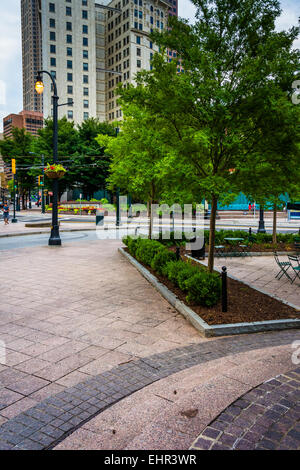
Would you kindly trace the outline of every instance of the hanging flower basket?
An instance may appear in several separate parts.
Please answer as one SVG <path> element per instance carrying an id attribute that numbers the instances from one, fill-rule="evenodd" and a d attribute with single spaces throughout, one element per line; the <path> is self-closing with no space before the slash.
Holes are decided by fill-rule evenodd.
<path id="1" fill-rule="evenodd" d="M 52 165 L 48 164 L 46 168 L 44 170 L 46 176 L 51 179 L 59 179 L 63 178 L 66 172 L 66 169 L 61 165 L 60 164 L 56 165 Z"/>

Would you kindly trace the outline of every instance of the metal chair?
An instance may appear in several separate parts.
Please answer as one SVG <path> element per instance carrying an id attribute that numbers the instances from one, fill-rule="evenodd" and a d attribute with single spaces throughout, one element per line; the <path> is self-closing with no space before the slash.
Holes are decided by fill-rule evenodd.
<path id="1" fill-rule="evenodd" d="M 293 255 L 288 255 L 288 257 L 291 267 L 295 274 L 294 278 L 291 282 L 293 283 L 297 277 L 298 278 L 300 279 L 300 260 L 299 256 Z"/>
<path id="2" fill-rule="evenodd" d="M 216 256 L 220 256 L 219 257 L 223 255 L 224 253 L 225 246 L 221 245 L 217 245 L 216 247 L 215 245 L 216 255 Z"/>
<path id="3" fill-rule="evenodd" d="M 291 262 L 289 261 L 283 261 L 285 262 L 280 261 L 278 256 L 277 252 L 274 252 L 274 257 L 276 262 L 280 269 L 280 270 L 275 277 L 276 278 L 279 280 L 285 275 L 291 282 L 293 282 L 292 278 L 290 276 L 287 272 L 290 267 L 292 267 Z"/>

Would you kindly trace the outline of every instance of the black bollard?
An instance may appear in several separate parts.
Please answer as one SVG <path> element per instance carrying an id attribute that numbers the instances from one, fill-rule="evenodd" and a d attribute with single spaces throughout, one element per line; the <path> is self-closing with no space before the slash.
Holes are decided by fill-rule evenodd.
<path id="1" fill-rule="evenodd" d="M 227 312 L 227 270 L 226 266 L 223 266 L 222 269 L 222 275 L 221 273 L 222 281 L 222 312 Z"/>

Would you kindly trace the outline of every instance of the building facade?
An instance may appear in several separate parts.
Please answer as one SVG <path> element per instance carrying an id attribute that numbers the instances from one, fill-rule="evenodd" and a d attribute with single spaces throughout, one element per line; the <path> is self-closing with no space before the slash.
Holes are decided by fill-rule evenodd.
<path id="1" fill-rule="evenodd" d="M 36 111 L 23 111 L 18 114 L 11 114 L 3 118 L 3 132 L 4 136 L 8 138 L 12 136 L 12 129 L 15 127 L 20 129 L 23 128 L 28 132 L 35 136 L 38 134 L 38 130 L 43 127 L 43 113 Z"/>
<path id="2" fill-rule="evenodd" d="M 59 108 L 59 119 L 63 116 L 80 124 L 89 117 L 97 117 L 102 121 L 111 121 L 122 119 L 122 113 L 116 101 L 116 88 L 120 82 L 125 85 L 134 81 L 135 74 L 142 69 L 150 70 L 152 56 L 156 49 L 149 37 L 152 30 L 166 28 L 169 14 L 177 14 L 177 0 L 102 0 L 101 4 L 92 0 L 21 0 L 22 12 L 24 109 L 34 109 L 43 113 L 45 118 L 52 115 L 51 86 L 51 79 L 44 74 L 45 89 L 41 98 L 33 89 L 37 71 L 41 69 L 51 72 L 56 79 L 61 104 L 67 104 Z"/>

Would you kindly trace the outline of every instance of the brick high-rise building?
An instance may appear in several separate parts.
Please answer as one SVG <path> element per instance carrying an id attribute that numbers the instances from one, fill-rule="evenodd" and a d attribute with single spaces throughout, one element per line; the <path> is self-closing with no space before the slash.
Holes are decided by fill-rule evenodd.
<path id="1" fill-rule="evenodd" d="M 20 129 L 23 128 L 28 132 L 34 135 L 38 135 L 38 130 L 43 127 L 43 115 L 41 112 L 33 111 L 23 111 L 18 114 L 11 114 L 3 118 L 3 133 L 5 137 L 12 137 L 12 129 L 15 127 Z"/>
<path id="2" fill-rule="evenodd" d="M 42 110 L 45 118 L 52 115 L 51 80 L 44 74 L 45 88 L 42 98 L 33 90 L 36 74 L 39 69 L 47 70 L 56 78 L 60 103 L 69 103 L 59 108 L 59 117 L 65 116 L 79 124 L 89 117 L 97 117 L 102 121 L 111 121 L 122 118 L 121 111 L 116 102 L 115 89 L 119 82 L 126 84 L 132 82 L 137 71 L 144 69 L 149 70 L 152 55 L 157 48 L 149 39 L 150 32 L 156 28 L 161 29 L 166 27 L 169 14 L 177 14 L 177 0 L 102 0 L 101 4 L 92 0 L 21 0 L 22 10 L 24 109 Z"/>

